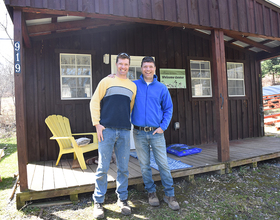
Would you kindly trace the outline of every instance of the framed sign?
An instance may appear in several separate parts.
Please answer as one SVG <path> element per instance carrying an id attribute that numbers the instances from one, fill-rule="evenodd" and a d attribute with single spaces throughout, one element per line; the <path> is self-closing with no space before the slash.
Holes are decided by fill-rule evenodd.
<path id="1" fill-rule="evenodd" d="M 166 88 L 175 88 L 177 89 L 182 88 L 186 88 L 186 82 L 185 69 L 160 69 L 160 81 L 168 87 Z"/>
<path id="2" fill-rule="evenodd" d="M 20 50 L 21 50 L 20 46 L 20 42 L 18 41 L 17 40 L 14 44 L 14 51 L 15 55 L 14 62 L 15 73 L 21 73 L 21 63 Z"/>

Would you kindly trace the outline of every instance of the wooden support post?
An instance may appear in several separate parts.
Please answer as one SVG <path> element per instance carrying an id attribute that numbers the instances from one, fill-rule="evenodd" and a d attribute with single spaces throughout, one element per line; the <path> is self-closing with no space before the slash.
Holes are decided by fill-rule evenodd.
<path id="1" fill-rule="evenodd" d="M 193 185 L 195 185 L 195 182 L 194 175 L 190 175 L 186 177 L 187 182 Z"/>
<path id="2" fill-rule="evenodd" d="M 28 163 L 27 154 L 27 140 L 26 123 L 25 92 L 25 79 L 24 50 L 22 36 L 23 36 L 22 29 L 22 11 L 15 9 L 13 13 L 14 32 L 15 52 L 15 72 L 14 76 L 15 90 L 16 116 L 17 143 L 18 163 L 19 174 L 20 186 L 20 192 L 28 190 L 27 171 L 27 161 Z"/>
<path id="3" fill-rule="evenodd" d="M 21 196 L 19 195 L 21 194 L 16 194 L 16 204 L 17 210 L 19 210 L 24 206 L 26 201 L 22 200 Z"/>
<path id="4" fill-rule="evenodd" d="M 226 163 L 226 167 L 225 171 L 227 174 L 232 173 L 232 168 L 230 164 L 231 163 Z"/>
<path id="5" fill-rule="evenodd" d="M 251 164 L 251 168 L 257 168 L 257 162 L 252 162 Z"/>
<path id="6" fill-rule="evenodd" d="M 78 194 L 71 194 L 70 196 L 70 200 L 74 203 L 78 202 Z"/>
<path id="7" fill-rule="evenodd" d="M 215 103 L 215 107 L 216 127 L 215 125 L 216 133 L 216 138 L 218 150 L 218 161 L 223 162 L 230 160 L 229 153 L 229 138 L 228 115 L 228 104 L 227 81 L 226 65 L 225 56 L 225 50 L 223 34 L 223 30 L 214 29 L 211 34 L 212 40 L 213 69 L 213 75 Z"/>

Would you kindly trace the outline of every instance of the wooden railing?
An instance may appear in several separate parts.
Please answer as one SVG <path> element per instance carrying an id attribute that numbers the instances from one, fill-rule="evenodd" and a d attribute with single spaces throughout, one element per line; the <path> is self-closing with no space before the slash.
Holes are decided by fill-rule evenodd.
<path id="1" fill-rule="evenodd" d="M 280 94 L 273 94 L 275 95 L 271 95 L 263 96 L 263 105 L 264 111 L 269 110 L 280 108 Z"/>
<path id="2" fill-rule="evenodd" d="M 263 96 L 263 109 L 264 111 L 278 109 L 280 108 L 280 94 L 275 94 L 273 95 Z M 275 126 L 277 130 L 280 130 L 280 113 L 276 113 L 278 114 L 273 114 L 264 116 L 264 124 L 267 125 L 271 125 Z"/>

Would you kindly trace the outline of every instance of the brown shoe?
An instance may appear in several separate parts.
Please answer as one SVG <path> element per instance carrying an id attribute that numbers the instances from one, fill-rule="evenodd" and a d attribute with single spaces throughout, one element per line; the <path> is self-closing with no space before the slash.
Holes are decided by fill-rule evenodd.
<path id="1" fill-rule="evenodd" d="M 128 205 L 127 200 L 122 200 L 118 199 L 117 203 L 118 205 L 121 209 L 121 213 L 124 215 L 130 215 L 131 213 L 131 207 Z"/>
<path id="2" fill-rule="evenodd" d="M 177 201 L 176 200 L 175 196 L 172 197 L 164 196 L 164 200 L 172 210 L 179 210 L 180 208 L 180 207 Z"/>
<path id="3" fill-rule="evenodd" d="M 153 206 L 159 206 L 159 200 L 156 194 L 156 192 L 152 192 L 154 193 L 148 193 L 148 200 L 150 205 Z"/>

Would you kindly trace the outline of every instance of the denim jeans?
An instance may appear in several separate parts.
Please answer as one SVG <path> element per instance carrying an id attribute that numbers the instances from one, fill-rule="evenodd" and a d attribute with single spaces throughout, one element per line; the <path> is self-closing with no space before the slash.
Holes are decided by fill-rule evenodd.
<path id="1" fill-rule="evenodd" d="M 160 175 L 162 184 L 164 187 L 164 191 L 166 196 L 174 196 L 173 179 L 171 175 L 167 160 L 166 145 L 164 134 L 157 134 L 153 135 L 153 131 L 147 132 L 134 129 L 133 133 L 137 155 L 140 164 L 142 175 L 143 181 L 145 185 L 145 188 L 149 193 L 156 192 L 156 186 L 152 177 L 152 171 L 150 165 L 150 146 L 151 146 L 156 162 L 159 168 Z"/>
<path id="2" fill-rule="evenodd" d="M 116 192 L 120 200 L 126 200 L 128 196 L 128 178 L 129 174 L 128 170 L 128 166 L 130 151 L 130 130 L 120 129 L 107 128 L 103 131 L 103 135 L 104 141 L 99 142 L 98 151 L 98 166 L 96 171 L 95 182 L 95 190 L 93 196 L 93 200 L 97 203 L 104 203 L 105 196 L 107 189 L 107 175 L 110 165 L 111 158 L 113 150 L 114 149 L 116 157 L 117 169 L 117 183 Z"/>

